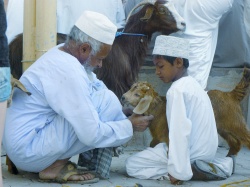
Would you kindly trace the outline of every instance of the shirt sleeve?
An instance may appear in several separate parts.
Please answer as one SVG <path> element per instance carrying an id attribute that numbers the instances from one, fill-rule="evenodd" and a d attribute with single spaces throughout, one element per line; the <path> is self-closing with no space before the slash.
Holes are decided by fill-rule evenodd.
<path id="1" fill-rule="evenodd" d="M 211 22 L 219 20 L 223 14 L 227 12 L 231 8 L 234 1 L 235 0 L 199 0 L 196 2 L 197 1 L 193 1 L 193 10 L 197 10 L 197 15 L 203 15 L 205 20 L 207 20 Z"/>
<path id="2" fill-rule="evenodd" d="M 187 114 L 185 102 L 185 97 L 182 92 L 174 90 L 169 90 L 167 94 L 167 111 L 166 109 L 168 123 L 169 127 L 169 136 L 168 169 L 168 173 L 175 178 L 181 180 L 188 180 L 192 177 L 192 173 L 190 161 L 190 154 L 189 147 L 190 137 L 192 126 L 192 122 L 187 118 Z"/>
<path id="3" fill-rule="evenodd" d="M 79 70 L 74 69 L 75 71 L 70 74 L 62 73 L 58 73 L 58 74 L 54 71 L 48 74 L 48 78 L 44 76 L 43 84 L 44 92 L 46 99 L 50 106 L 56 113 L 65 118 L 72 126 L 77 136 L 82 143 L 90 147 L 111 147 L 120 145 L 128 141 L 132 137 L 133 131 L 131 122 L 127 119 L 125 115 L 119 119 L 115 120 L 111 117 L 115 115 L 110 113 L 110 120 L 101 120 L 101 116 L 99 116 L 99 108 L 93 104 L 93 101 L 91 96 L 93 91 L 89 88 L 92 88 L 90 81 L 88 81 L 88 77 L 80 72 L 83 70 Z M 122 107 L 118 104 L 118 106 L 114 106 L 114 108 L 122 112 Z M 102 88 L 107 90 L 105 87 Z"/>

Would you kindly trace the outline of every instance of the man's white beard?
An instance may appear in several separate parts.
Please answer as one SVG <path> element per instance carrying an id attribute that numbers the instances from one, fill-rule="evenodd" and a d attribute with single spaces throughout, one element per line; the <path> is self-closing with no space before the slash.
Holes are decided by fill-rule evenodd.
<path id="1" fill-rule="evenodd" d="M 88 74 L 93 72 L 94 71 L 95 67 L 91 66 L 90 62 L 91 64 L 91 58 L 89 55 L 89 57 L 83 64 L 83 65 L 85 69 Z"/>
<path id="2" fill-rule="evenodd" d="M 91 66 L 90 62 L 91 64 L 91 58 L 89 55 L 89 58 L 82 64 L 85 70 L 90 81 L 93 81 L 94 77 L 93 79 L 93 75 L 92 72 L 94 71 L 95 67 Z"/>

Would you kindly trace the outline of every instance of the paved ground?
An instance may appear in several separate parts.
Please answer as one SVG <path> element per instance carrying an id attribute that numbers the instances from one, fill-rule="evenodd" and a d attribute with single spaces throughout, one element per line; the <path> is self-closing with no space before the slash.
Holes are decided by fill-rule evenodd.
<path id="1" fill-rule="evenodd" d="M 5 164 L 5 155 L 2 156 L 2 161 L 3 177 L 4 187 L 74 187 L 78 186 L 95 187 L 135 187 L 136 183 L 140 184 L 144 187 L 161 187 L 172 186 L 168 180 L 164 180 L 160 181 L 156 180 L 142 180 L 131 178 L 127 176 L 125 171 L 124 162 L 128 156 L 136 152 L 135 150 L 125 150 L 125 153 L 118 158 L 114 157 L 112 164 L 110 179 L 108 180 L 101 180 L 97 183 L 93 184 L 87 184 L 83 185 L 77 184 L 67 184 L 67 185 L 48 183 L 42 183 L 38 182 L 38 175 L 33 173 L 29 173 L 21 171 L 19 175 L 13 175 L 8 173 L 7 168 Z M 235 174 L 226 180 L 220 181 L 207 182 L 201 181 L 191 181 L 185 182 L 180 186 L 189 187 L 246 187 L 250 187 L 250 150 L 243 148 L 240 152 L 237 157 L 237 162 Z M 226 155 L 228 149 L 224 148 L 218 148 L 218 154 Z M 71 160 L 76 161 L 78 157 L 75 157 Z"/>

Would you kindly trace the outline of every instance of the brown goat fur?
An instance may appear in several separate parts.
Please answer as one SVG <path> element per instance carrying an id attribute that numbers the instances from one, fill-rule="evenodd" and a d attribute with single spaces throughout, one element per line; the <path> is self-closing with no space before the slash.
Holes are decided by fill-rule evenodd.
<path id="1" fill-rule="evenodd" d="M 250 132 L 247 128 L 246 119 L 245 121 L 240 103 L 247 94 L 248 93 L 248 89 L 250 82 L 250 69 L 245 68 L 243 72 L 243 77 L 233 90 L 229 92 L 224 92 L 217 90 L 211 90 L 208 92 L 213 108 L 216 121 L 217 129 L 218 133 L 226 140 L 230 148 L 228 154 L 229 155 L 236 155 L 240 150 L 242 145 L 247 146 L 250 150 Z"/>
<path id="2" fill-rule="evenodd" d="M 217 128 L 218 133 L 225 139 L 229 146 L 228 156 L 232 155 L 236 155 L 240 150 L 242 145 L 247 146 L 250 150 L 250 132 L 247 127 L 240 104 L 243 98 L 247 95 L 247 91 L 250 83 L 250 69 L 245 68 L 243 73 L 243 77 L 237 85 L 233 90 L 229 92 L 225 92 L 217 90 L 213 90 L 207 91 L 212 104 L 215 116 Z M 168 128 L 166 114 L 166 98 L 159 95 L 148 82 L 138 82 L 133 84 L 130 90 L 124 94 L 121 101 L 124 105 L 132 106 L 134 109 L 134 113 L 147 115 L 151 114 L 155 116 L 151 123 L 149 127 L 152 136 L 152 140 L 149 146 L 153 147 L 161 142 L 165 142 L 168 144 L 169 141 L 168 136 Z"/>

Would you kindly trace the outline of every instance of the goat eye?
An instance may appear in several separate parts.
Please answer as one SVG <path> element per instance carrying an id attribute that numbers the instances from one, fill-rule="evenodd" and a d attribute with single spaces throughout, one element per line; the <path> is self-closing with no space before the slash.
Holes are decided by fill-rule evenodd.
<path id="1" fill-rule="evenodd" d="M 136 93 L 135 95 L 136 97 L 140 97 L 140 95 Z"/>
<path id="2" fill-rule="evenodd" d="M 159 9 L 159 13 L 162 14 L 166 13 L 165 12 L 165 8 L 161 7 Z"/>

